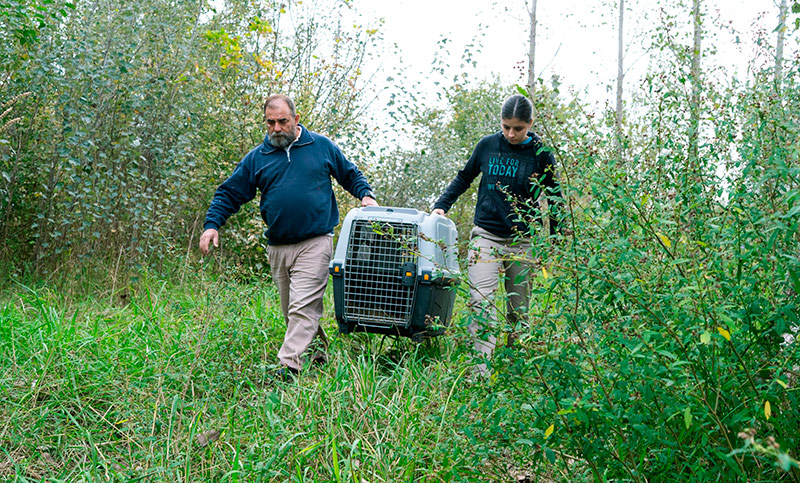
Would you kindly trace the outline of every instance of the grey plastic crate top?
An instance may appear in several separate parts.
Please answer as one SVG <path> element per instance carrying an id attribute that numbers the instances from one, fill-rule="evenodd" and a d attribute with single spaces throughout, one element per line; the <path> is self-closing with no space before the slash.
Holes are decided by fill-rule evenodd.
<path id="1" fill-rule="evenodd" d="M 427 272 L 436 277 L 452 278 L 458 276 L 460 271 L 457 255 L 457 230 L 453 221 L 443 216 L 422 212 L 412 208 L 392 207 L 372 207 L 355 208 L 349 211 L 344 220 L 334 255 L 330 264 L 331 268 L 337 265 L 347 269 L 348 245 L 355 241 L 349 238 L 354 235 L 353 223 L 369 222 L 375 232 L 389 233 L 396 238 L 403 241 L 418 254 L 415 258 L 417 277 Z M 412 228 L 404 231 L 403 227 Z"/>

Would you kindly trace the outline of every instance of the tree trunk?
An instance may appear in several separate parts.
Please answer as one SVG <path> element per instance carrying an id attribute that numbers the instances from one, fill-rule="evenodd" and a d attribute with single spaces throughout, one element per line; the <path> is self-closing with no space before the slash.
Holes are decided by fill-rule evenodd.
<path id="1" fill-rule="evenodd" d="M 13 155 L 14 163 L 6 185 L 6 195 L 7 199 L 5 205 L 3 205 L 3 222 L 0 228 L 0 240 L 6 241 L 9 234 L 9 230 L 13 208 L 14 198 L 16 194 L 16 187 L 19 168 L 22 163 L 21 154 L 23 147 L 21 134 L 18 141 L 17 149 L 13 149 Z"/>
<path id="2" fill-rule="evenodd" d="M 615 125 L 615 142 L 618 160 L 619 163 L 622 163 L 622 128 L 623 108 L 622 104 L 623 92 L 623 79 L 624 75 L 623 68 L 623 38 L 624 4 L 624 0 L 620 0 L 619 7 L 618 45 L 618 68 L 616 98 Z"/>
<path id="3" fill-rule="evenodd" d="M 60 159 L 57 154 L 54 143 L 48 175 L 47 182 L 45 186 L 46 190 L 43 194 L 40 206 L 40 212 L 43 216 L 39 218 L 37 230 L 37 236 L 34 250 L 35 272 L 40 275 L 44 265 L 44 258 L 51 252 L 50 241 L 52 233 L 51 219 L 53 215 L 57 186 L 60 176 L 59 171 L 59 165 Z M 62 140 L 60 145 L 63 145 L 63 135 Z"/>
<path id="4" fill-rule="evenodd" d="M 527 87 L 528 95 L 535 108 L 535 84 L 536 80 L 535 65 L 536 26 L 537 22 L 536 17 L 537 0 L 531 0 L 531 4 L 529 12 L 530 22 L 529 47 L 528 76 Z M 539 197 L 540 211 L 542 214 L 542 232 L 545 236 L 549 236 L 550 223 L 548 202 L 545 195 Z"/>
<path id="5" fill-rule="evenodd" d="M 690 170 L 698 169 L 698 150 L 699 140 L 700 118 L 701 70 L 700 66 L 701 56 L 702 22 L 700 7 L 701 0 L 693 0 L 693 11 L 694 41 L 691 62 L 692 91 L 690 103 L 689 151 L 688 161 Z"/>
<path id="6" fill-rule="evenodd" d="M 781 0 L 779 11 L 779 22 L 777 30 L 777 41 L 775 61 L 775 77 L 776 87 L 780 90 L 783 74 L 782 69 L 784 44 L 785 38 L 787 11 L 788 11 L 787 0 Z"/>
<path id="7" fill-rule="evenodd" d="M 530 20 L 529 50 L 528 73 L 527 88 L 529 96 L 532 100 L 534 96 L 536 75 L 535 72 L 535 54 L 536 32 L 536 16 L 537 0 L 531 0 L 531 7 L 529 12 Z"/>

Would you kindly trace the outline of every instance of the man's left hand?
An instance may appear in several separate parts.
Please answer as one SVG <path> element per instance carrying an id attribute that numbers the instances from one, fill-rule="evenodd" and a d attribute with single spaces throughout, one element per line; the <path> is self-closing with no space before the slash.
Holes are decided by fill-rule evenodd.
<path id="1" fill-rule="evenodd" d="M 362 207 L 373 206 L 379 206 L 376 200 L 373 198 L 369 196 L 365 196 L 365 197 L 361 199 L 361 205 Z"/>

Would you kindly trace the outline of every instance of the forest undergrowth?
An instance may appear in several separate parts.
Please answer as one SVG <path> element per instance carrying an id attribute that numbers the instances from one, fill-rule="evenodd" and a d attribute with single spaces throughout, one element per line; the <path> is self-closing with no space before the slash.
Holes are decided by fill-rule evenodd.
<path id="1" fill-rule="evenodd" d="M 513 447 L 489 459 L 477 458 L 467 437 L 458 428 L 464 418 L 473 423 L 483 417 L 480 402 L 492 388 L 469 384 L 469 362 L 457 327 L 449 335 L 421 344 L 368 334 L 337 336 L 332 319 L 332 297 L 328 296 L 324 324 L 332 338 L 328 364 L 304 371 L 296 382 L 275 381 L 272 377 L 284 329 L 276 290 L 268 278 L 251 284 L 221 276 L 192 276 L 183 285 L 147 277 L 106 296 L 88 295 L 80 288 L 13 285 L 4 288 L 0 309 L 0 481 L 478 481 L 486 478 L 506 480 L 516 469 Z"/>

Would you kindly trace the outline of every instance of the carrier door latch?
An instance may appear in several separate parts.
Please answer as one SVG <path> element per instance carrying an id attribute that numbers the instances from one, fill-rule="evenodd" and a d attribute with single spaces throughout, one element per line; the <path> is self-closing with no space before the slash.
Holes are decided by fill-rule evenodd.
<path id="1" fill-rule="evenodd" d="M 415 285 L 415 281 L 417 268 L 415 263 L 411 262 L 408 262 L 402 265 L 401 272 L 402 285 L 408 287 L 412 287 Z"/>

